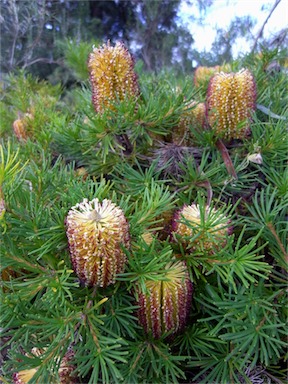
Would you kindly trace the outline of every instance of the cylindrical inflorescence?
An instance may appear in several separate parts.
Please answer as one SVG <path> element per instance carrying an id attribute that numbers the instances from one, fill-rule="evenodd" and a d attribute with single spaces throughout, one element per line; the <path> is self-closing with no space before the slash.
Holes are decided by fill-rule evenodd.
<path id="1" fill-rule="evenodd" d="M 248 69 L 243 69 L 236 73 L 225 73 L 221 72 L 214 75 L 210 80 L 208 88 L 206 105 L 207 109 L 207 119 L 210 127 L 215 133 L 217 137 L 227 140 L 238 139 L 242 139 L 249 134 L 250 130 L 249 126 L 249 122 L 252 113 L 256 105 L 256 85 L 252 74 Z"/>
<path id="2" fill-rule="evenodd" d="M 172 234 L 174 239 L 182 244 L 188 251 L 204 251 L 212 254 L 224 246 L 227 241 L 227 235 L 231 234 L 232 230 L 230 223 L 230 219 L 223 214 L 218 212 L 215 208 L 206 207 L 202 211 L 197 203 L 191 205 L 186 205 L 181 209 L 177 211 L 172 222 Z"/>
<path id="3" fill-rule="evenodd" d="M 107 109 L 113 109 L 113 104 L 116 101 L 123 101 L 127 96 L 129 98 L 138 96 L 139 90 L 137 76 L 134 70 L 134 60 L 130 53 L 122 42 L 118 42 L 112 47 L 109 42 L 98 48 L 94 48 L 93 52 L 90 54 L 88 62 L 88 69 L 90 73 L 90 79 L 92 87 L 92 99 L 95 109 L 98 113 L 102 113 Z"/>
<path id="4" fill-rule="evenodd" d="M 30 120 L 33 120 L 33 115 L 30 113 L 25 113 L 25 115 L 21 118 L 16 119 L 13 123 L 13 129 L 14 133 L 19 141 L 26 141 L 31 133 L 27 130 L 29 123 Z"/>
<path id="5" fill-rule="evenodd" d="M 192 101 L 183 112 L 178 123 L 177 127 L 173 128 L 172 133 L 172 140 L 174 144 L 181 145 L 193 145 L 193 137 L 191 127 L 199 132 L 205 128 L 206 112 L 206 107 L 205 103 L 199 103 Z"/>
<path id="6" fill-rule="evenodd" d="M 124 271 L 126 260 L 126 256 L 123 247 L 128 248 L 130 243 L 129 236 L 129 225 L 121 209 L 108 199 L 104 199 L 102 203 L 96 198 L 90 202 L 86 199 L 72 207 L 67 216 L 66 221 L 66 230 L 73 267 L 81 282 L 88 286 L 95 286 L 105 287 L 115 282 L 116 275 Z"/>
<path id="7" fill-rule="evenodd" d="M 206 88 L 210 79 L 215 73 L 222 72 L 227 72 L 231 71 L 230 65 L 229 64 L 225 64 L 221 66 L 217 65 L 212 67 L 202 66 L 197 67 L 194 73 L 194 84 L 196 88 L 202 87 Z"/>
<path id="8" fill-rule="evenodd" d="M 71 360 L 74 354 L 72 350 L 68 350 L 62 359 L 60 365 L 58 372 L 59 376 L 59 382 L 57 379 L 57 384 L 75 384 L 79 382 L 79 379 L 75 376 L 74 372 L 76 367 L 72 365 Z M 39 369 L 37 368 L 32 368 L 20 371 L 13 374 L 13 384 L 26 384 L 31 381 L 31 380 L 37 371 Z M 32 350 L 32 355 L 39 357 L 44 353 L 46 349 L 41 349 L 34 347 Z M 42 384 L 39 378 L 36 383 Z"/>
<path id="9" fill-rule="evenodd" d="M 138 291 L 138 300 L 139 307 L 138 314 L 139 322 L 147 333 L 151 333 L 154 338 L 159 338 L 167 332 L 175 333 L 182 330 L 186 323 L 191 305 L 192 293 L 193 290 L 192 283 L 189 278 L 189 274 L 186 266 L 183 261 L 169 263 L 166 267 L 167 273 L 164 280 L 148 280 L 145 282 L 146 292 Z"/>

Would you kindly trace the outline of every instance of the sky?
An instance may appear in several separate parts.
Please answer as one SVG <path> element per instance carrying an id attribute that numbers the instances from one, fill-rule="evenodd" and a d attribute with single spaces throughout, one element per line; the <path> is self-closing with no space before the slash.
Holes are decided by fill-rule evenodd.
<path id="1" fill-rule="evenodd" d="M 215 27 L 224 29 L 229 27 L 231 21 L 237 16 L 250 16 L 258 20 L 252 32 L 255 37 L 258 33 L 274 4 L 276 0 L 214 0 L 213 5 L 207 8 L 206 14 L 200 14 L 197 5 L 189 5 L 184 1 L 182 2 L 179 14 L 184 23 L 189 29 L 195 40 L 193 47 L 200 51 L 209 51 L 216 36 Z M 284 28 L 288 28 L 288 0 L 281 0 L 269 20 L 264 29 L 264 37 L 268 37 L 272 34 Z M 236 58 L 239 53 L 246 53 L 250 51 L 252 42 L 248 43 L 243 39 L 239 39 L 236 46 L 233 49 L 233 56 Z M 198 17 L 203 16 L 204 24 L 201 26 L 190 21 L 190 16 Z M 264 5 L 265 9 L 261 10 Z"/>

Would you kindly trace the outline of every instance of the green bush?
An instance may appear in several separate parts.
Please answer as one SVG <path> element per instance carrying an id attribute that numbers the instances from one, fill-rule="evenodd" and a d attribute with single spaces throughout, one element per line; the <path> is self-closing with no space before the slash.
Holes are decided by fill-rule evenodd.
<path id="1" fill-rule="evenodd" d="M 232 64 L 236 71 L 245 66 L 254 74 L 257 90 L 257 106 L 252 117 L 250 135 L 240 140 L 232 140 L 221 145 L 211 129 L 200 129 L 188 122 L 186 134 L 191 138 L 184 144 L 174 141 L 182 114 L 192 109 L 191 100 L 202 102 L 200 90 L 193 85 L 193 75 L 176 80 L 171 72 L 156 75 L 138 74 L 139 95 L 134 99 L 115 100 L 113 107 L 100 115 L 95 112 L 91 99 L 91 85 L 84 77 L 83 62 L 79 73 L 84 81 L 81 87 L 68 91 L 36 80 L 24 73 L 9 76 L 2 88 L 1 111 L 0 217 L 1 229 L 1 296 L 2 382 L 13 382 L 16 372 L 32 372 L 31 383 L 63 382 L 61 364 L 70 352 L 69 364 L 74 371 L 69 382 L 86 383 L 284 383 L 287 352 L 287 205 L 288 201 L 287 166 L 287 92 L 288 80 L 284 67 L 278 72 L 267 72 L 258 57 L 247 57 Z M 127 258 L 126 269 L 117 275 L 115 284 L 104 287 L 88 287 L 81 283 L 71 262 L 66 231 L 66 217 L 71 208 L 85 199 L 91 201 L 95 198 L 111 201 L 121 208 L 129 224 L 130 247 L 123 250 Z M 147 281 L 165 282 L 165 266 L 180 259 L 186 264 L 194 290 L 188 319 L 185 328 L 175 334 L 165 333 L 157 339 L 144 331 L 137 318 L 138 304 L 137 289 L 144 289 Z M 171 223 L 182 206 L 196 204 L 205 217 L 205 206 L 215 207 L 215 217 L 196 225 L 185 222 L 193 234 L 183 238 L 171 235 Z M 211 240 L 223 215 L 229 219 L 229 229 L 221 246 L 216 242 L 208 252 L 204 242 Z M 25 135 L 16 136 L 12 126 L 16 119 L 22 119 L 26 112 L 31 117 L 22 122 Z M 274 53 L 268 60 L 281 61 L 282 53 Z"/>

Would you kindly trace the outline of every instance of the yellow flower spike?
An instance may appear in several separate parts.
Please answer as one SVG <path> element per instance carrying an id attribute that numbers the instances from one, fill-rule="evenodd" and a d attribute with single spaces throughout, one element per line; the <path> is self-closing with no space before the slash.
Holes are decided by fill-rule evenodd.
<path id="1" fill-rule="evenodd" d="M 109 200 L 104 199 L 102 203 L 96 198 L 89 202 L 87 199 L 71 208 L 66 219 L 66 232 L 68 240 L 71 259 L 73 267 L 81 282 L 87 286 L 96 286 L 105 287 L 111 284 L 115 283 L 116 274 L 123 272 L 125 267 L 126 259 L 122 246 L 127 248 L 130 246 L 129 231 L 129 225 L 122 210 Z"/>
<path id="2" fill-rule="evenodd" d="M 204 251 L 212 255 L 216 251 L 225 246 L 226 242 L 226 236 L 232 233 L 232 228 L 230 224 L 230 219 L 224 215 L 219 213 L 215 208 L 206 207 L 204 211 L 202 212 L 197 204 L 190 205 L 186 205 L 181 209 L 177 211 L 172 223 L 172 234 L 177 242 L 181 242 L 184 247 L 191 251 Z M 189 238 L 193 239 L 191 242 Z"/>
<path id="3" fill-rule="evenodd" d="M 36 368 L 30 368 L 32 369 L 23 370 L 16 373 L 13 377 L 14 384 L 25 384 L 29 382 L 33 377 L 37 370 Z"/>
<path id="4" fill-rule="evenodd" d="M 236 73 L 217 73 L 211 78 L 209 83 L 206 102 L 208 123 L 218 138 L 228 140 L 237 139 L 241 139 L 249 134 L 249 122 L 252 112 L 255 108 L 256 98 L 256 87 L 253 75 L 248 69 L 243 69 Z"/>
<path id="5" fill-rule="evenodd" d="M 199 103 L 192 101 L 183 112 L 178 123 L 177 127 L 173 129 L 172 134 L 172 140 L 174 144 L 179 145 L 192 145 L 193 139 L 190 128 L 191 127 L 199 131 L 205 127 L 206 115 L 206 107 L 205 103 Z"/>
<path id="6" fill-rule="evenodd" d="M 165 280 L 147 280 L 145 284 L 147 292 L 138 291 L 138 306 L 139 304 L 138 316 L 139 322 L 143 327 L 146 333 L 151 333 L 154 338 L 159 338 L 165 333 L 170 332 L 173 334 L 181 331 L 186 324 L 191 304 L 192 294 L 193 288 L 192 283 L 189 278 L 189 274 L 185 263 L 181 261 L 168 263 L 166 267 L 167 271 L 165 276 Z"/>
<path id="7" fill-rule="evenodd" d="M 76 377 L 73 372 L 76 367 L 71 364 L 71 360 L 74 354 L 72 350 L 68 350 L 62 359 L 60 365 L 58 372 L 60 380 L 58 381 L 53 380 L 51 383 L 64 384 L 74 384 L 78 383 L 78 379 Z M 33 377 L 38 370 L 38 368 L 29 368 L 31 369 L 22 370 L 13 374 L 13 384 L 27 384 Z M 39 357 L 44 353 L 46 349 L 33 348 L 31 352 L 36 356 Z M 42 384 L 40 378 L 35 382 L 41 384 Z"/>
<path id="8" fill-rule="evenodd" d="M 220 72 L 226 72 L 230 71 L 230 66 L 227 64 L 220 66 L 219 65 L 212 67 L 201 66 L 197 67 L 194 73 L 194 84 L 196 88 L 197 88 L 201 86 L 206 86 L 210 79 L 215 73 Z"/>
<path id="9" fill-rule="evenodd" d="M 150 245 L 152 243 L 153 239 L 153 234 L 152 236 L 151 232 L 144 232 L 141 236 L 142 240 L 148 245 Z"/>
<path id="10" fill-rule="evenodd" d="M 13 129 L 14 133 L 19 141 L 27 141 L 28 138 L 30 134 L 28 127 L 29 125 L 29 121 L 33 119 L 35 117 L 30 113 L 25 113 L 25 115 L 21 118 L 16 119 L 13 123 Z"/>
<path id="11" fill-rule="evenodd" d="M 113 103 L 116 101 L 122 101 L 127 97 L 136 97 L 139 92 L 137 76 L 134 70 L 134 60 L 129 52 L 122 42 L 117 42 L 114 47 L 110 45 L 109 40 L 108 43 L 99 48 L 95 48 L 89 57 L 88 66 L 92 88 L 92 99 L 95 109 L 99 113 L 104 113 L 106 109 L 113 109 Z"/>

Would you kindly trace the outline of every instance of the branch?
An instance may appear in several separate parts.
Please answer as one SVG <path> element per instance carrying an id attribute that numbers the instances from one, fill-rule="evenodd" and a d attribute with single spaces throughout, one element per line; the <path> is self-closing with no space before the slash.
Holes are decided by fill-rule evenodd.
<path id="1" fill-rule="evenodd" d="M 48 63 L 49 64 L 53 64 L 64 65 L 62 60 L 54 60 L 49 58 L 45 58 L 43 57 L 41 58 L 37 58 L 28 62 L 22 66 L 23 69 L 27 68 L 27 67 L 32 65 L 38 62 Z"/>
<path id="2" fill-rule="evenodd" d="M 10 71 L 13 67 L 14 58 L 15 52 L 16 42 L 18 37 L 19 31 L 19 20 L 15 0 L 10 3 L 10 8 L 13 14 L 14 34 L 11 50 L 10 58 L 9 63 L 9 69 Z"/>
<path id="3" fill-rule="evenodd" d="M 27 50 L 24 59 L 24 63 L 23 68 L 25 68 L 29 65 L 27 65 L 28 60 L 32 55 L 35 48 L 37 46 L 41 39 L 45 23 L 45 17 L 46 5 L 45 0 L 40 0 L 42 1 L 38 1 L 38 7 L 40 10 L 39 12 L 38 10 L 39 22 L 37 26 L 37 34 L 34 40 L 35 41 L 32 41 L 31 45 L 27 47 Z"/>
<path id="4" fill-rule="evenodd" d="M 267 17 L 259 31 L 258 35 L 257 35 L 252 48 L 251 53 L 253 53 L 257 46 L 258 41 L 262 35 L 264 30 L 265 26 L 267 23 L 272 14 L 281 1 L 282 0 L 276 0 L 276 1 L 270 12 Z"/>

